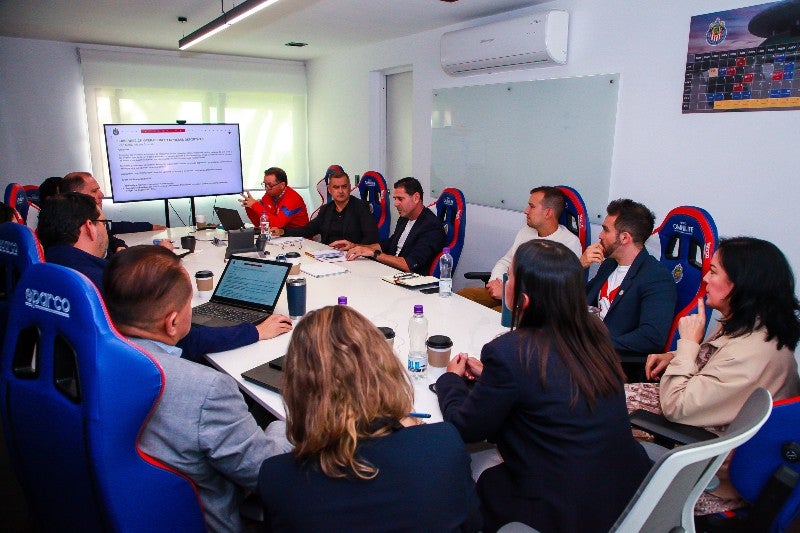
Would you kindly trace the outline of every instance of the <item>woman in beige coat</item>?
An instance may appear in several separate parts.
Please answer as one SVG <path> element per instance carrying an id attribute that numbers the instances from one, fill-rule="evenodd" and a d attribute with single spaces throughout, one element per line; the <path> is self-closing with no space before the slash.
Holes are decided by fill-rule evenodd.
<path id="1" fill-rule="evenodd" d="M 759 387 L 767 387 L 776 401 L 800 394 L 800 384 L 794 352 L 800 337 L 800 305 L 795 295 L 794 277 L 786 258 L 776 246 L 766 241 L 748 237 L 739 237 L 722 241 L 712 259 L 710 270 L 703 279 L 706 284 L 706 301 L 698 300 L 698 313 L 682 318 L 679 324 L 680 338 L 675 352 L 648 355 L 645 370 L 648 380 L 660 379 L 660 383 L 629 384 L 625 387 L 629 411 L 640 407 L 663 414 L 670 420 L 718 431 L 724 429 L 734 418 L 752 391 Z M 719 311 L 722 315 L 715 333 L 704 343 L 706 306 Z M 718 496 L 728 499 L 738 495 L 723 490 Z"/>

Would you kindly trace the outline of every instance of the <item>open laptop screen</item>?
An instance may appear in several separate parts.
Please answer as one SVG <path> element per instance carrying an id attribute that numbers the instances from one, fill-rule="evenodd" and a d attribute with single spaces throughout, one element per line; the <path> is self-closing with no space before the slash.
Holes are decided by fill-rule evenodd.
<path id="1" fill-rule="evenodd" d="M 222 302 L 256 307 L 272 311 L 280 295 L 291 265 L 287 263 L 270 261 L 261 259 L 232 256 L 215 290 L 212 300 Z"/>

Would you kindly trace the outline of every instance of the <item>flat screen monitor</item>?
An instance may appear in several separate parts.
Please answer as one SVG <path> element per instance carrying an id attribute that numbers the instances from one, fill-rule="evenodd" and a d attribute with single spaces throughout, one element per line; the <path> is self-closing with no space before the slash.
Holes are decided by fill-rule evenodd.
<path id="1" fill-rule="evenodd" d="M 239 124 L 176 124 L 154 125 L 108 124 L 104 126 L 112 195 L 114 203 L 234 194 L 243 192 L 243 181 L 239 129 Z"/>

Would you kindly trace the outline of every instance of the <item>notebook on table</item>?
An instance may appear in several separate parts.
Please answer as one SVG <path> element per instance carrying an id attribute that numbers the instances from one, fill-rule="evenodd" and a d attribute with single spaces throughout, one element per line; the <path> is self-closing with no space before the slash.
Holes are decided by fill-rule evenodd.
<path id="1" fill-rule="evenodd" d="M 281 394 L 281 382 L 283 374 L 282 367 L 284 357 L 283 356 L 275 360 L 268 362 L 246 371 L 241 374 L 245 380 Z"/>
<path id="2" fill-rule="evenodd" d="M 272 261 L 266 259 L 243 257 L 234 255 L 230 258 L 212 295 L 210 301 L 193 308 L 192 317 L 192 324 L 208 326 L 230 326 L 245 323 L 258 324 L 272 314 L 286 281 L 291 265 L 291 263 Z"/>

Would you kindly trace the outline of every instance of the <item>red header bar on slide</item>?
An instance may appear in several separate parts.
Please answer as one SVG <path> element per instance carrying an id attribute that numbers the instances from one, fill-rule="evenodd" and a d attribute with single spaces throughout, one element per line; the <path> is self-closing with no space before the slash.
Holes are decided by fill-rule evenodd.
<path id="1" fill-rule="evenodd" d="M 186 130 L 183 128 L 164 128 L 162 129 L 145 129 L 141 130 L 141 133 L 185 133 Z"/>

